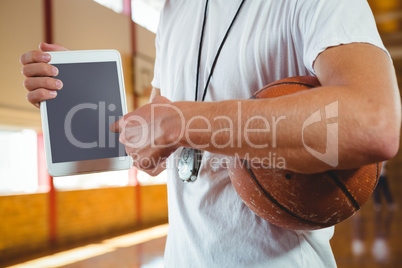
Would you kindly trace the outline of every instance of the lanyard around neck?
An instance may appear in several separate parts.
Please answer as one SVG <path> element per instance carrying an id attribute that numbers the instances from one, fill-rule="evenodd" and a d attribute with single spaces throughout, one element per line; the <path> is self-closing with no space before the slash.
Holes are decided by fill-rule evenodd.
<path id="1" fill-rule="evenodd" d="M 216 54 L 206 83 L 204 89 L 202 99 L 203 102 L 205 99 L 209 83 L 215 68 L 217 60 L 221 52 L 222 48 L 235 21 L 245 1 L 246 0 L 242 0 L 242 1 L 235 14 L 230 25 L 229 26 L 227 30 Z M 209 0 L 206 0 L 205 10 L 204 12 L 203 21 L 200 39 L 198 55 L 197 68 L 196 80 L 195 95 L 195 101 L 198 101 L 198 97 L 199 75 L 200 67 L 201 53 L 203 40 L 207 13 Z"/>

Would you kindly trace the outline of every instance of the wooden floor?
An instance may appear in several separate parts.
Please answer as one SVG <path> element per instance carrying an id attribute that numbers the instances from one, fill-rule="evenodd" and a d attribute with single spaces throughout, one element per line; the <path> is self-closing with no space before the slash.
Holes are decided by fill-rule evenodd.
<path id="1" fill-rule="evenodd" d="M 331 242 L 338 266 L 342 268 L 352 268 L 363 267 L 367 268 L 382 267 L 402 267 L 402 212 L 400 204 L 402 204 L 401 195 L 397 196 L 393 194 L 397 204 L 396 209 L 383 204 L 381 211 L 375 211 L 372 199 L 361 209 L 361 211 L 350 219 L 336 226 L 334 236 Z M 393 188 L 394 192 L 402 192 L 400 187 Z"/>
<path id="2" fill-rule="evenodd" d="M 164 224 L 139 231 L 102 240 L 93 241 L 77 247 L 42 255 L 32 259 L 30 258 L 19 261 L 15 260 L 12 265 L 0 267 L 19 268 L 159 268 L 164 266 L 163 257 L 166 240 L 168 225 Z"/>
<path id="3" fill-rule="evenodd" d="M 166 239 L 166 237 L 162 237 L 145 242 L 137 245 L 126 247 L 122 247 L 108 253 L 90 258 L 71 264 L 57 267 L 62 268 L 90 268 L 94 267 L 99 268 L 109 268 L 113 267 L 118 268 L 135 268 L 139 267 L 144 268 L 163 268 L 163 255 Z"/>
<path id="4" fill-rule="evenodd" d="M 331 242 L 338 266 L 341 268 L 367 268 L 388 267 L 397 268 L 402 267 L 402 210 L 391 211 L 384 209 L 376 214 L 372 205 L 371 199 L 363 208 L 359 214 L 337 226 L 334 237 Z M 66 268 L 91 268 L 89 267 L 106 268 L 112 267 L 119 268 L 131 267 L 129 268 L 139 267 L 154 268 L 163 267 L 163 253 L 166 240 L 166 236 L 135 245 L 126 247 L 120 247 L 111 252 L 100 255 L 76 262 L 71 264 L 57 267 Z M 355 253 L 352 251 L 353 241 L 359 239 L 361 243 L 355 241 Z"/>
<path id="5" fill-rule="evenodd" d="M 334 236 L 331 242 L 338 266 L 342 268 L 402 267 L 402 214 L 400 208 L 394 211 L 387 210 L 385 205 L 382 211 L 375 213 L 371 199 L 356 216 L 336 226 Z M 16 268 L 94 268 L 156 268 L 163 267 L 163 254 L 166 241 L 167 225 L 163 225 L 146 230 L 109 239 L 84 246 L 15 265 L 9 267 Z M 355 244 L 355 252 L 353 252 L 353 242 L 357 240 L 361 241 Z M 402 197 L 396 197 L 396 202 L 400 202 Z M 380 240 L 375 244 L 376 238 Z"/>

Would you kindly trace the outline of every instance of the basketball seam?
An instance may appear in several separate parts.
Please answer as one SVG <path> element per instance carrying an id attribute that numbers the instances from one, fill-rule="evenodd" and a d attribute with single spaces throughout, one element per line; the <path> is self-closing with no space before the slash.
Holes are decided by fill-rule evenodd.
<path id="1" fill-rule="evenodd" d="M 342 191 L 349 200 L 356 210 L 359 210 L 360 208 L 359 204 L 358 203 L 354 197 L 352 195 L 345 185 L 341 182 L 333 171 L 329 171 L 327 172 L 330 177 L 337 185 Z"/>
<path id="2" fill-rule="evenodd" d="M 381 164 L 377 163 L 377 173 L 375 187 L 374 188 L 377 186 L 381 172 L 379 165 Z"/>
<path id="3" fill-rule="evenodd" d="M 291 84 L 305 86 L 310 88 L 314 88 L 315 86 L 303 83 L 297 82 L 280 82 L 282 83 L 278 83 L 270 85 L 256 92 L 251 98 L 252 99 L 256 99 L 259 94 L 265 90 L 274 86 L 284 85 L 287 84 Z"/>
<path id="4" fill-rule="evenodd" d="M 316 222 L 302 218 L 298 215 L 292 212 L 282 205 L 271 195 L 264 189 L 257 179 L 254 173 L 249 166 L 247 161 L 245 159 L 244 161 L 249 172 L 252 178 L 255 183 L 268 199 L 278 207 L 291 216 L 306 223 L 308 223 L 316 225 L 322 225 L 322 223 Z"/>

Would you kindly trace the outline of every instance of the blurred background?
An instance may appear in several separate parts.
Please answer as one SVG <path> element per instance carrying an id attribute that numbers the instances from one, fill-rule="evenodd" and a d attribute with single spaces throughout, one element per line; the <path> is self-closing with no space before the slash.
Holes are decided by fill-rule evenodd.
<path id="1" fill-rule="evenodd" d="M 39 110 L 31 106 L 25 99 L 25 92 L 19 59 L 24 52 L 37 48 L 40 42 L 59 43 L 70 49 L 117 49 L 122 56 L 128 107 L 130 111 L 148 102 L 151 86 L 155 53 L 154 42 L 159 14 L 165 0 L 0 0 L 0 45 L 1 51 L 0 82 L 0 267 L 163 267 L 163 252 L 167 231 L 167 198 L 165 173 L 153 179 L 138 170 L 121 171 L 69 177 L 51 178 L 46 171 Z M 373 198 L 353 217 L 337 226 L 331 243 L 339 267 L 402 267 L 402 215 L 400 205 L 402 201 L 402 153 L 398 154 L 395 158 L 387 162 L 385 175 Z M 393 59 L 400 87 L 402 79 L 402 0 L 370 0 L 369 3 L 374 13 L 381 36 Z"/>

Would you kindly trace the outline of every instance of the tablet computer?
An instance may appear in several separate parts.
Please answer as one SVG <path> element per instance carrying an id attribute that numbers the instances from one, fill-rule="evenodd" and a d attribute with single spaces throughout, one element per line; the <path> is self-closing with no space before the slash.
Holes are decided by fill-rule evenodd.
<path id="1" fill-rule="evenodd" d="M 113 133 L 109 130 L 109 126 L 127 113 L 125 93 L 121 60 L 119 52 L 114 50 L 92 50 L 88 51 L 74 51 L 48 52 L 51 56 L 50 63 L 60 69 L 57 78 L 63 82 L 63 88 L 59 91 L 56 98 L 41 102 L 41 114 L 45 148 L 46 161 L 49 174 L 53 176 L 61 176 L 95 172 L 127 169 L 131 166 L 130 157 L 126 154 L 124 146 L 119 141 L 119 133 Z"/>

